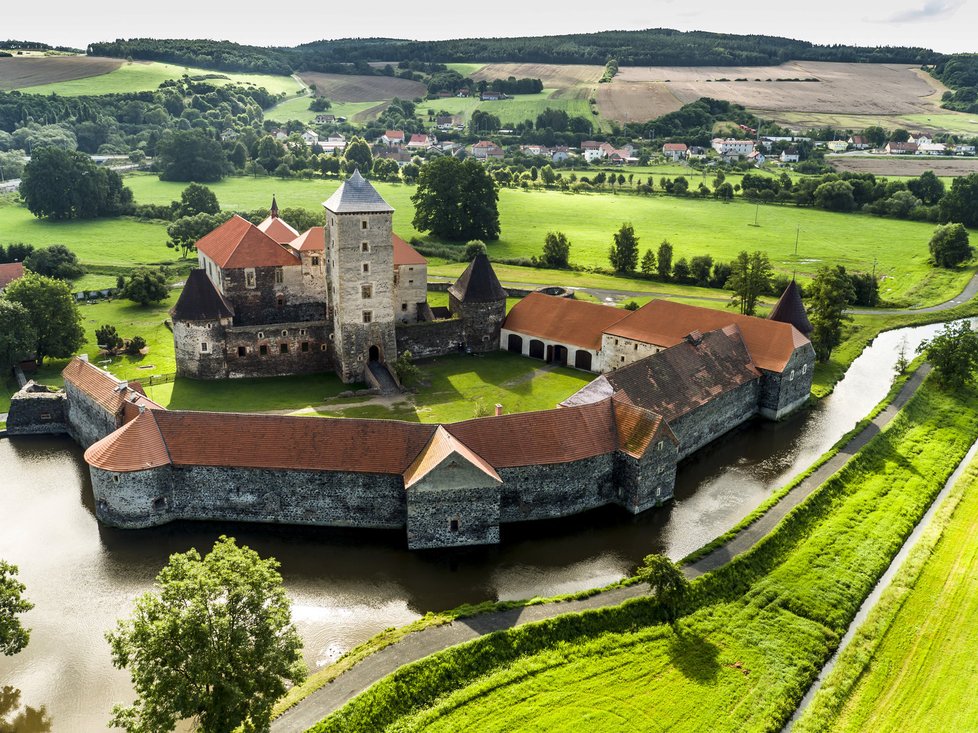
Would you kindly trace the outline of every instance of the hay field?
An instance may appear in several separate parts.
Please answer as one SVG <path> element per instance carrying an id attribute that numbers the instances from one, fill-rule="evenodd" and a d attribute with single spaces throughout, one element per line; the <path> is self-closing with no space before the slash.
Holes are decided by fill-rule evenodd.
<path id="1" fill-rule="evenodd" d="M 545 88 L 555 89 L 554 97 L 587 98 L 586 90 L 597 85 L 603 73 L 603 67 L 594 65 L 572 65 L 525 63 L 493 63 L 483 66 L 471 74 L 471 78 L 476 81 L 484 80 L 505 79 L 511 76 L 518 78 L 540 78 Z"/>
<path id="2" fill-rule="evenodd" d="M 76 80 L 107 74 L 119 68 L 123 62 L 119 59 L 79 56 L 39 56 L 0 58 L 0 90 L 5 91 Z"/>
<path id="3" fill-rule="evenodd" d="M 682 105 L 706 96 L 735 102 L 776 121 L 783 112 L 799 113 L 885 116 L 923 114 L 936 111 L 944 87 L 916 68 L 898 64 L 869 64 L 794 61 L 778 66 L 756 67 L 623 67 L 612 83 L 599 93 L 599 108 L 605 116 L 628 114 L 630 120 L 649 119 L 668 110 L 661 107 L 665 92 L 657 88 L 662 84 Z M 656 94 L 644 95 L 642 89 L 656 89 Z M 818 81 L 790 81 L 794 79 Z"/>
<path id="4" fill-rule="evenodd" d="M 304 72 L 299 76 L 306 85 L 316 84 L 318 96 L 324 96 L 333 102 L 379 102 L 389 101 L 395 97 L 409 100 L 426 95 L 426 86 L 420 82 L 383 76 L 328 74 L 324 73 Z"/>
<path id="5" fill-rule="evenodd" d="M 931 171 L 939 177 L 955 177 L 978 173 L 978 158 L 972 157 L 951 159 L 926 156 L 895 156 L 889 157 L 844 155 L 846 156 L 827 156 L 826 159 L 836 170 L 888 176 L 917 176 L 926 171 Z"/>

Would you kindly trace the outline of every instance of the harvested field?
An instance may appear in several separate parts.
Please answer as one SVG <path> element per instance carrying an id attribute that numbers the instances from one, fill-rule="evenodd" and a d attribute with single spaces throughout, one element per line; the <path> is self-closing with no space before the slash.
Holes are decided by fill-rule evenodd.
<path id="1" fill-rule="evenodd" d="M 540 78 L 545 88 L 564 90 L 573 87 L 589 87 L 597 84 L 603 73 L 603 67 L 594 65 L 572 65 L 517 63 L 494 63 L 483 66 L 470 76 L 476 81 L 498 79 L 505 79 L 511 76 L 518 78 Z"/>
<path id="2" fill-rule="evenodd" d="M 978 172 L 978 158 L 973 157 L 956 159 L 933 158 L 926 156 L 902 156 L 884 157 L 847 155 L 849 156 L 827 156 L 826 159 L 836 170 L 888 176 L 917 176 L 926 171 L 931 171 L 939 177 L 950 177 L 963 176 Z"/>
<path id="3" fill-rule="evenodd" d="M 329 74 L 306 72 L 299 76 L 306 85 L 316 84 L 317 94 L 338 102 L 375 102 L 388 101 L 396 97 L 407 100 L 425 96 L 427 92 L 425 85 L 419 82 L 383 76 Z"/>
<path id="4" fill-rule="evenodd" d="M 867 64 L 793 61 L 779 66 L 761 67 L 623 67 L 613 81 L 599 92 L 599 108 L 604 115 L 612 117 L 616 109 L 628 111 L 630 120 L 649 119 L 669 109 L 662 109 L 663 93 L 645 94 L 641 91 L 662 84 L 682 105 L 706 96 L 735 102 L 777 120 L 779 113 L 791 113 L 890 115 L 924 114 L 936 111 L 943 86 L 914 67 L 895 64 Z"/>
<path id="5" fill-rule="evenodd" d="M 30 56 L 24 57 L 0 58 L 0 90 L 9 90 L 87 78 L 106 74 L 119 68 L 123 62 L 119 59 L 79 56 Z"/>
<path id="6" fill-rule="evenodd" d="M 684 104 L 672 91 L 667 83 L 659 82 L 636 82 L 620 83 L 617 78 L 610 84 L 602 84 L 598 86 L 596 97 L 598 108 L 603 117 L 620 123 L 633 122 L 643 122 L 677 110 Z"/>

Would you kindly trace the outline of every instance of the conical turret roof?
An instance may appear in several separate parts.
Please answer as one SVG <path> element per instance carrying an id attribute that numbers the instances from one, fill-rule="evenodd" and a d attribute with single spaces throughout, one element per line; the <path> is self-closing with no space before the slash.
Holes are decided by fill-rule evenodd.
<path id="1" fill-rule="evenodd" d="M 335 213 L 374 213 L 393 212 L 394 210 L 367 180 L 363 178 L 357 169 L 337 190 L 323 205 L 328 210 Z"/>
<path id="2" fill-rule="evenodd" d="M 170 312 L 174 319 L 180 321 L 198 321 L 233 317 L 234 313 L 233 307 L 216 289 L 204 270 L 196 269 L 191 272 L 177 301 Z"/>
<path id="3" fill-rule="evenodd" d="M 485 254 L 478 254 L 453 285 L 449 288 L 449 292 L 462 302 L 486 302 L 504 300 L 508 297 L 508 293 L 501 286 L 488 258 Z"/>
<path id="4" fill-rule="evenodd" d="M 770 320 L 792 324 L 798 331 L 807 336 L 812 332 L 813 328 L 807 316 L 806 310 L 802 301 L 800 288 L 793 278 L 781 296 L 769 315 Z"/>

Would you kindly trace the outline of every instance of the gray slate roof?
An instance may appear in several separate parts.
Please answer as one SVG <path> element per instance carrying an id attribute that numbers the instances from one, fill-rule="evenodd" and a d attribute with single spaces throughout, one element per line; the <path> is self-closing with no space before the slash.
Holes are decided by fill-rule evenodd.
<path id="1" fill-rule="evenodd" d="M 175 320 L 184 321 L 199 321 L 233 317 L 234 309 L 230 302 L 218 292 L 204 270 L 194 269 L 190 274 L 176 303 L 170 312 Z"/>
<path id="2" fill-rule="evenodd" d="M 508 293 L 502 288 L 488 258 L 485 254 L 478 254 L 454 284 L 449 287 L 449 293 L 455 296 L 460 302 L 488 302 L 504 300 L 508 297 Z"/>
<path id="3" fill-rule="evenodd" d="M 366 213 L 393 212 L 394 210 L 380 195 L 368 181 L 362 177 L 358 170 L 355 170 L 351 177 L 341 185 L 328 200 L 324 202 L 324 207 L 328 210 L 335 213 Z"/>

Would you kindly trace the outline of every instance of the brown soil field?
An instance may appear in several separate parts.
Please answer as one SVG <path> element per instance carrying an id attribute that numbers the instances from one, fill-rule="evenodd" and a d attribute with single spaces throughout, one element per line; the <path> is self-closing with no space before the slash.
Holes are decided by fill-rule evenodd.
<path id="1" fill-rule="evenodd" d="M 396 97 L 409 100 L 425 96 L 427 92 L 424 84 L 416 81 L 381 76 L 329 74 L 307 72 L 299 75 L 303 82 L 316 85 L 318 94 L 337 102 L 364 102 L 390 100 Z"/>
<path id="2" fill-rule="evenodd" d="M 16 57 L 0 59 L 0 90 L 9 90 L 38 85 L 68 81 L 106 74 L 120 67 L 124 61 L 117 59 L 80 56 Z"/>
<path id="3" fill-rule="evenodd" d="M 613 119 L 645 120 L 679 107 L 675 102 L 670 110 L 667 91 L 682 105 L 703 97 L 729 100 L 776 119 L 779 112 L 837 113 L 875 115 L 921 114 L 935 111 L 943 88 L 916 68 L 905 65 L 816 62 L 790 62 L 780 66 L 760 67 L 623 67 L 611 84 L 603 85 L 597 97 L 602 114 Z M 817 79 L 817 81 L 778 81 L 778 79 Z"/>
<path id="4" fill-rule="evenodd" d="M 917 176 L 926 171 L 932 171 L 935 175 L 943 177 L 954 177 L 978 173 L 978 158 L 944 159 L 935 159 L 924 156 L 911 156 L 875 157 L 851 155 L 847 156 L 827 156 L 826 159 L 836 170 L 888 176 Z"/>
<path id="5" fill-rule="evenodd" d="M 485 66 L 471 76 L 476 81 L 498 79 L 505 79 L 511 76 L 518 78 L 540 78 L 546 88 L 555 88 L 559 90 L 566 90 L 571 87 L 589 87 L 597 84 L 603 73 L 603 67 L 591 65 L 565 65 L 522 63 L 492 63 Z M 568 91 L 561 95 L 567 98 L 584 98 L 577 94 L 572 94 Z"/>

